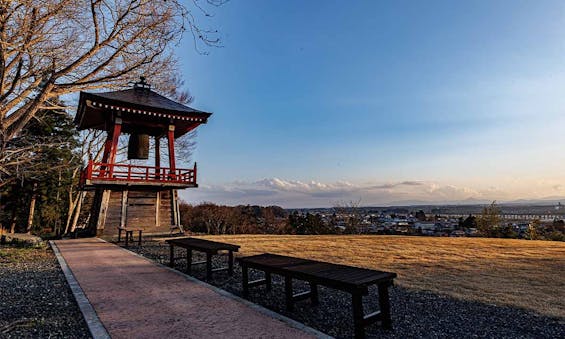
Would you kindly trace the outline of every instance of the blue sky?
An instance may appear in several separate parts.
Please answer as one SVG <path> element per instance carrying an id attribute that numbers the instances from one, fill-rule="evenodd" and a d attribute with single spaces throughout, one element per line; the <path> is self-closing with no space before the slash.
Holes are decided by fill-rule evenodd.
<path id="1" fill-rule="evenodd" d="M 200 188 L 182 193 L 184 200 L 196 203 L 204 200 L 230 204 L 274 204 L 290 207 L 330 206 L 339 201 L 360 200 L 364 206 L 416 200 L 435 202 L 458 201 L 472 198 L 505 200 L 565 196 L 563 168 L 565 164 L 561 137 L 565 120 L 565 1 L 237 1 L 213 10 L 215 16 L 202 24 L 221 30 L 224 48 L 209 49 L 209 55 L 197 55 L 189 35 L 185 37 L 177 50 L 187 86 L 195 98 L 193 107 L 214 112 L 209 124 L 200 128 L 195 158 L 199 166 Z"/>

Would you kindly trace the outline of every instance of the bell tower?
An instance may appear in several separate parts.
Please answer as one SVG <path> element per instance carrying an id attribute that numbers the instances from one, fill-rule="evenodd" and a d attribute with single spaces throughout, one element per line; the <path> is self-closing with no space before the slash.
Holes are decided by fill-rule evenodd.
<path id="1" fill-rule="evenodd" d="M 197 186 L 197 168 L 195 162 L 192 168 L 177 168 L 175 156 L 175 140 L 205 123 L 211 114 L 188 107 L 167 98 L 153 91 L 143 77 L 131 89 L 110 92 L 96 93 L 81 92 L 75 122 L 79 130 L 92 129 L 105 131 L 107 136 L 104 144 L 100 161 L 90 160 L 81 174 L 81 187 L 94 193 L 88 228 L 92 235 L 110 235 L 116 233 L 118 227 L 132 227 L 142 229 L 148 233 L 170 232 L 174 230 L 183 231 L 180 222 L 178 199 L 178 190 Z M 120 135 L 129 135 L 127 151 L 127 161 L 117 162 Z M 161 139 L 166 139 L 168 154 L 168 164 L 161 164 Z M 154 138 L 154 163 L 140 165 L 139 161 L 149 162 L 150 138 Z"/>

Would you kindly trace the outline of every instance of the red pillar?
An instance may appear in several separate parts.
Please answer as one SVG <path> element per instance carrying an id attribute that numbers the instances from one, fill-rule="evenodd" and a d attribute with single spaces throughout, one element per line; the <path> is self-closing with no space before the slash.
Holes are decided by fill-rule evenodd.
<path id="1" fill-rule="evenodd" d="M 155 139 L 155 174 L 157 179 L 160 179 L 160 136 L 156 136 Z"/>
<path id="2" fill-rule="evenodd" d="M 106 155 L 107 157 L 106 161 L 109 165 L 109 175 L 111 178 L 114 168 L 115 160 L 118 147 L 118 143 L 121 130 L 121 126 L 122 122 L 121 118 L 116 118 L 114 124 L 112 131 L 111 145 L 110 146 L 109 153 Z"/>
<path id="3" fill-rule="evenodd" d="M 109 157 L 112 146 L 112 139 L 113 127 L 112 130 L 108 131 L 106 140 L 104 144 L 104 149 L 100 169 L 98 176 L 102 177 L 106 177 L 106 171 L 108 170 L 108 166 L 106 165 L 108 162 Z"/>
<path id="4" fill-rule="evenodd" d="M 170 173 L 173 174 L 173 179 L 176 172 L 175 156 L 174 149 L 174 134 L 175 126 L 173 125 L 169 125 L 168 135 L 168 139 L 169 159 Z"/>
<path id="5" fill-rule="evenodd" d="M 109 158 L 110 153 L 112 144 L 112 141 L 113 127 L 111 131 L 108 131 L 106 140 L 104 146 L 103 156 L 102 159 L 102 163 L 107 163 Z"/>
<path id="6" fill-rule="evenodd" d="M 118 141 L 121 130 L 121 125 L 122 121 L 121 118 L 116 118 L 111 130 L 107 132 L 107 137 L 105 142 L 102 160 L 102 165 L 100 169 L 100 177 L 106 177 L 106 170 L 110 171 L 110 176 L 113 171 L 113 166 L 111 165 L 107 166 L 107 164 L 113 164 L 115 160 L 115 156 L 118 145 Z"/>
<path id="7" fill-rule="evenodd" d="M 121 125 L 122 121 L 121 118 L 116 118 L 113 130 L 112 137 L 112 144 L 110 154 L 108 161 L 110 164 L 114 164 L 117 151 L 119 138 L 121 131 Z"/>

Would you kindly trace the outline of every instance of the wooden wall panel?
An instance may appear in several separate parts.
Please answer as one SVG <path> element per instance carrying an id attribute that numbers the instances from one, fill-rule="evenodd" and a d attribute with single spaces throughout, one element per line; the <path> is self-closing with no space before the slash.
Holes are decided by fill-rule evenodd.
<path id="1" fill-rule="evenodd" d="M 172 204 L 172 195 L 171 190 L 159 191 L 135 191 L 129 190 L 123 194 L 123 190 L 117 190 L 109 192 L 108 203 L 104 214 L 103 231 L 103 235 L 113 235 L 117 234 L 117 228 L 125 221 L 125 227 L 132 229 L 141 229 L 146 233 L 151 233 L 170 232 L 172 224 L 174 226 L 174 210 Z M 122 197 L 126 198 L 125 205 L 122 205 Z M 122 210 L 126 210 L 122 220 Z M 156 199 L 158 194 L 160 194 L 160 198 Z"/>
<path id="2" fill-rule="evenodd" d="M 170 228 L 171 225 L 173 225 L 173 219 L 171 205 L 171 196 L 170 191 L 163 191 L 162 193 L 161 191 L 160 208 L 160 225 L 164 227 Z"/>
<path id="3" fill-rule="evenodd" d="M 104 234 L 115 234 L 117 231 L 117 227 L 119 227 L 121 223 L 121 213 L 122 191 L 111 191 L 108 203 L 104 225 Z"/>
<path id="4" fill-rule="evenodd" d="M 127 221 L 128 227 L 135 228 L 155 228 L 155 209 L 157 192 L 131 191 L 128 197 L 127 210 Z"/>

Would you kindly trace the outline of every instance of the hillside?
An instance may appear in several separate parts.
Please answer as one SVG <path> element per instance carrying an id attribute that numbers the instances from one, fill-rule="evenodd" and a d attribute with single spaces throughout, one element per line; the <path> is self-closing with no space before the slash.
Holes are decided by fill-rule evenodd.
<path id="1" fill-rule="evenodd" d="M 565 270 L 565 243 L 561 242 L 515 240 L 511 239 L 416 237 L 393 236 L 288 236 L 254 235 L 232 235 L 228 236 L 205 236 L 204 238 L 242 245 L 240 255 L 246 255 L 269 252 L 389 271 L 398 273 L 398 284 L 405 287 L 421 290 L 427 290 L 460 298 L 492 304 L 513 306 L 532 310 L 541 314 L 565 318 L 565 281 L 562 274 Z"/>

